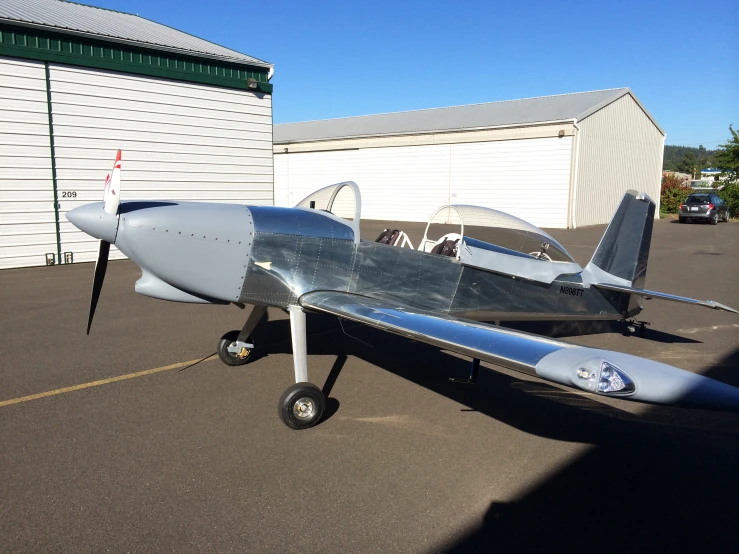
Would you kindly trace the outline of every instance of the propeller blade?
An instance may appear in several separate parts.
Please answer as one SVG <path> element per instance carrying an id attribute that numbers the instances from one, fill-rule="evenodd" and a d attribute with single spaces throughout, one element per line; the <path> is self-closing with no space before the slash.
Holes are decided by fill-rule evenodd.
<path id="1" fill-rule="evenodd" d="M 110 243 L 100 239 L 98 257 L 95 266 L 89 313 L 87 328 L 87 335 L 89 335 L 90 329 L 104 280 L 107 267 L 110 247 Z"/>

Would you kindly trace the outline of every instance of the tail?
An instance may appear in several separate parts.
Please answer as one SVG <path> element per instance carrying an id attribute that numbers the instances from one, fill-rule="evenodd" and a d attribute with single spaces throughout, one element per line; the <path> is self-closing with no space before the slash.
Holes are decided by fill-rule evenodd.
<path id="1" fill-rule="evenodd" d="M 641 288 L 645 280 L 656 206 L 653 200 L 644 193 L 628 190 L 624 196 L 584 273 L 593 278 L 592 283 L 610 283 Z"/>
<path id="2" fill-rule="evenodd" d="M 739 311 L 724 304 L 710 300 L 700 300 L 643 289 L 645 279 L 656 205 L 646 194 L 628 190 L 614 215 L 591 260 L 582 273 L 583 281 L 609 295 L 613 303 L 625 317 L 632 317 L 641 311 L 640 298 L 650 299 L 655 298 L 702 306 L 735 313 Z"/>

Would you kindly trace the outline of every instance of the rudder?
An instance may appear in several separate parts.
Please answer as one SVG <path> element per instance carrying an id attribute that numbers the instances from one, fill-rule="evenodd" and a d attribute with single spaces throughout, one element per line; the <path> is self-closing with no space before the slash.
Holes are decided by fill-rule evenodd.
<path id="1" fill-rule="evenodd" d="M 628 190 L 624 196 L 586 269 L 590 268 L 592 273 L 597 273 L 600 281 L 607 280 L 609 276 L 617 277 L 619 280 L 628 281 L 632 287 L 642 287 L 645 280 L 656 206 L 653 200 L 644 193 Z"/>

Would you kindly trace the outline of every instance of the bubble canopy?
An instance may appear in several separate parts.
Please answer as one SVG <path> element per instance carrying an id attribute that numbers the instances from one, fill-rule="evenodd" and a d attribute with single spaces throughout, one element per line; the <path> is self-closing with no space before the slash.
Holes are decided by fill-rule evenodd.
<path id="1" fill-rule="evenodd" d="M 472 205 L 447 205 L 438 209 L 428 222 L 422 245 L 437 240 L 448 233 L 458 233 L 468 246 L 490 250 L 489 246 L 494 245 L 501 248 L 494 249 L 502 253 L 535 257 L 556 262 L 574 262 L 573 258 L 559 242 L 543 230 L 521 219 L 501 211 Z"/>

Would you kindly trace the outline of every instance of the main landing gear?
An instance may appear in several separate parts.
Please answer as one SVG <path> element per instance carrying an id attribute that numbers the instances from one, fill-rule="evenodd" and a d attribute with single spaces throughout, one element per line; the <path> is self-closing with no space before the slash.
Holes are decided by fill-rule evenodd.
<path id="1" fill-rule="evenodd" d="M 321 389 L 308 381 L 307 360 L 306 315 L 300 306 L 290 306 L 289 309 L 295 377 L 295 383 L 286 389 L 281 396 L 278 403 L 278 415 L 284 424 L 295 430 L 306 429 L 319 423 L 325 411 L 326 401 Z M 218 347 L 218 357 L 226 364 L 232 366 L 244 365 L 253 359 L 254 344 L 251 335 L 266 311 L 266 307 L 255 305 L 244 326 L 240 332 L 233 331 L 226 334 L 220 339 Z"/>

